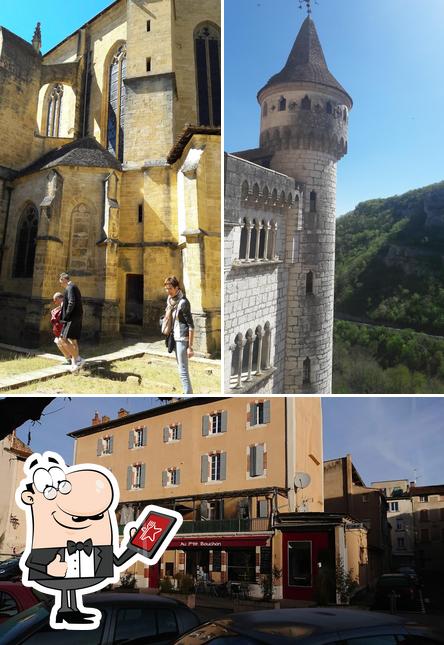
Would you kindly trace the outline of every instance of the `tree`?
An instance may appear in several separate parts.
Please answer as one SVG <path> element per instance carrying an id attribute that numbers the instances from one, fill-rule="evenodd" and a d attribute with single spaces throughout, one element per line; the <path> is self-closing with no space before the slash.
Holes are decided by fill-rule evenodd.
<path id="1" fill-rule="evenodd" d="M 0 417 L 1 421 L 0 430 L 0 440 L 1 440 L 18 428 L 24 423 L 29 420 L 34 422 L 38 421 L 41 417 L 44 409 L 53 401 L 55 397 L 48 398 L 42 397 L 11 397 L 0 400 Z"/>

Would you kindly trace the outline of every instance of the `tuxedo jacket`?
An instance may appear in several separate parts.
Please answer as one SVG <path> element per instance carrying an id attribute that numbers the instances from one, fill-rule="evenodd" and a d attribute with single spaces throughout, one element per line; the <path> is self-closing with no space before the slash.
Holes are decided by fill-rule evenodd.
<path id="1" fill-rule="evenodd" d="M 65 547 L 52 547 L 48 548 L 42 548 L 32 549 L 26 561 L 26 565 L 29 571 L 28 579 L 39 581 L 45 580 L 64 579 L 62 576 L 58 578 L 47 573 L 47 566 L 55 559 L 57 555 L 61 555 L 61 562 L 65 561 Z M 114 576 L 114 566 L 121 566 L 134 555 L 134 551 L 127 549 L 123 552 L 121 556 L 115 556 L 112 545 L 93 545 L 94 561 L 94 576 L 97 578 L 110 578 Z"/>

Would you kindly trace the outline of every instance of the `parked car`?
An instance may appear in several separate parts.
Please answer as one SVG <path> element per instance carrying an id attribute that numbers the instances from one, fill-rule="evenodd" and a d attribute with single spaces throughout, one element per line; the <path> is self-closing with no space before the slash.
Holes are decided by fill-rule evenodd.
<path id="1" fill-rule="evenodd" d="M 160 645 L 170 644 L 187 631 L 193 629 L 201 622 L 196 614 L 184 604 L 174 599 L 142 594 L 110 593 L 97 593 L 84 597 L 84 605 L 98 608 L 103 613 L 100 625 L 97 629 L 88 631 L 64 630 L 53 630 L 49 624 L 50 602 L 42 602 L 18 614 L 0 625 L 0 644 L 5 645 L 80 645 L 110 645 L 115 643 L 137 645 L 153 643 Z"/>
<path id="2" fill-rule="evenodd" d="M 419 577 L 415 570 L 413 568 L 409 567 L 401 567 L 398 569 L 398 573 L 403 574 L 408 576 L 415 581 L 415 582 L 419 584 Z"/>
<path id="3" fill-rule="evenodd" d="M 204 643 L 215 645 L 248 645 L 297 643 L 303 645 L 395 645 L 399 643 L 406 645 L 436 645 L 440 642 L 429 637 L 427 629 L 421 628 L 415 629 L 404 624 L 402 619 L 395 616 L 350 609 L 328 608 L 264 610 L 233 614 L 225 618 L 206 623 L 191 631 L 176 641 L 175 645 L 198 645 Z"/>
<path id="4" fill-rule="evenodd" d="M 0 562 L 0 580 L 21 580 L 22 572 L 19 566 L 19 557 Z"/>
<path id="5" fill-rule="evenodd" d="M 420 596 L 420 589 L 418 583 L 408 575 L 404 574 L 384 574 L 376 581 L 375 591 L 372 609 L 391 609 L 391 603 L 395 603 L 396 609 L 414 610 L 418 608 Z"/>
<path id="6" fill-rule="evenodd" d="M 19 582 L 13 582 L 8 581 L 4 582 L 0 582 L 0 623 L 3 623 L 11 617 L 36 604 L 42 600 L 41 596 L 30 588 L 26 587 Z"/>

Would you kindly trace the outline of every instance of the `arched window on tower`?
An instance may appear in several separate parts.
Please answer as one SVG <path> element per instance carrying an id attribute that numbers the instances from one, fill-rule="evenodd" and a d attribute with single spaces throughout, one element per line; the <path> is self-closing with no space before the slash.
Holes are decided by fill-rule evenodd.
<path id="1" fill-rule="evenodd" d="M 221 123 L 221 89 L 220 66 L 220 30 L 214 25 L 207 23 L 198 27 L 194 32 L 197 91 L 197 102 L 198 124 L 203 125 L 219 126 Z"/>
<path id="2" fill-rule="evenodd" d="M 259 245 L 258 258 L 262 259 L 266 258 L 266 235 L 267 225 L 265 221 L 260 222 L 259 241 Z"/>
<path id="3" fill-rule="evenodd" d="M 247 259 L 247 248 L 249 228 L 249 224 L 244 217 L 241 227 L 240 236 L 240 240 L 239 259 L 243 260 Z"/>
<path id="4" fill-rule="evenodd" d="M 124 146 L 124 130 L 126 99 L 126 89 L 124 84 L 124 80 L 126 76 L 126 45 L 122 44 L 118 49 L 111 62 L 109 69 L 108 113 L 107 134 L 107 148 L 119 161 L 123 162 Z"/>
<path id="5" fill-rule="evenodd" d="M 278 105 L 278 111 L 285 111 L 286 109 L 286 98 L 282 96 L 279 98 Z"/>
<path id="6" fill-rule="evenodd" d="M 326 111 L 328 114 L 332 114 L 333 110 L 332 109 L 332 105 L 330 101 L 328 103 L 327 101 L 326 107 Z"/>
<path id="7" fill-rule="evenodd" d="M 13 269 L 13 277 L 18 277 L 25 278 L 33 276 L 37 234 L 38 226 L 38 212 L 36 207 L 32 204 L 28 204 L 25 208 L 19 221 L 17 232 L 15 251 L 15 257 Z"/>
<path id="8" fill-rule="evenodd" d="M 310 295 L 313 294 L 313 275 L 312 271 L 309 271 L 306 275 L 306 295 Z"/>
<path id="9" fill-rule="evenodd" d="M 311 191 L 310 194 L 310 211 L 311 213 L 316 212 L 316 204 L 317 198 L 316 193 L 315 191 Z"/>
<path id="10" fill-rule="evenodd" d="M 301 101 L 301 109 L 306 110 L 311 110 L 311 101 L 307 94 Z"/>
<path id="11" fill-rule="evenodd" d="M 303 385 L 307 385 L 311 383 L 311 362 L 308 356 L 303 362 Z"/>
<path id="12" fill-rule="evenodd" d="M 55 84 L 49 96 L 48 105 L 47 129 L 46 136 L 51 137 L 58 137 L 60 130 L 61 112 L 62 106 L 63 88 L 63 84 Z"/>

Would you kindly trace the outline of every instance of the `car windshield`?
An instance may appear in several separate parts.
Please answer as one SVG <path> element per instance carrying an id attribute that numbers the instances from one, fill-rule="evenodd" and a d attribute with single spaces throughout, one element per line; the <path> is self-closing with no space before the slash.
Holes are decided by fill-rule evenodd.
<path id="1" fill-rule="evenodd" d="M 2 569 L 6 569 L 12 567 L 14 567 L 18 565 L 19 561 L 18 559 L 12 559 L 0 563 L 0 570 Z"/>
<path id="2" fill-rule="evenodd" d="M 203 625 L 184 635 L 177 641 L 176 645 L 199 645 L 199 643 L 204 643 L 211 642 L 211 640 L 218 638 L 225 638 L 237 635 L 225 627 L 217 623 L 209 623 Z"/>
<path id="3" fill-rule="evenodd" d="M 396 576 L 386 576 L 388 577 L 383 577 L 377 582 L 378 586 L 390 586 L 405 587 L 410 586 L 411 583 L 408 577 L 404 576 L 394 577 Z"/>
<path id="4" fill-rule="evenodd" d="M 3 642 L 3 637 L 5 637 L 5 642 L 16 642 L 17 638 L 31 627 L 40 624 L 48 619 L 49 611 L 47 607 L 44 603 L 40 603 L 20 613 L 15 615 L 5 622 L 0 624 L 0 643 Z M 8 640 L 6 640 L 6 633 L 8 636 Z"/>

